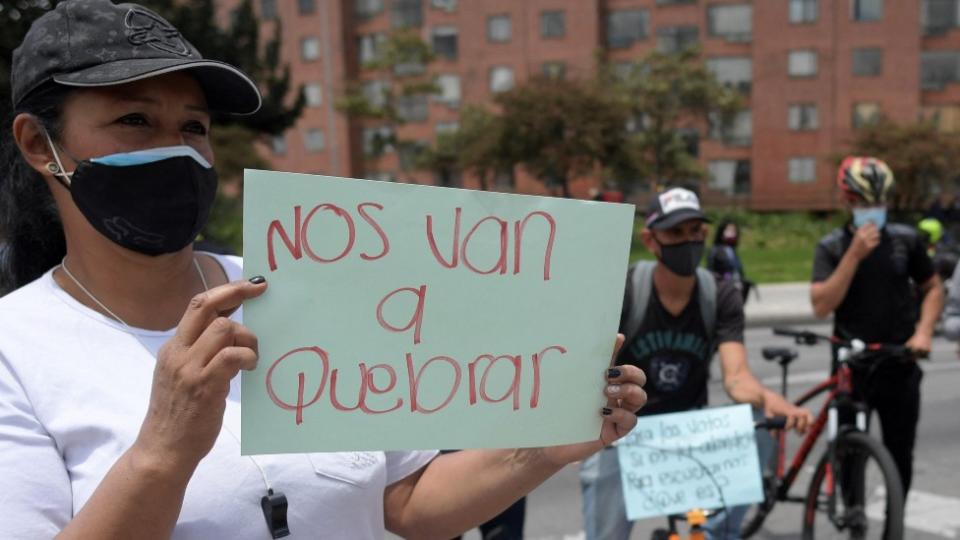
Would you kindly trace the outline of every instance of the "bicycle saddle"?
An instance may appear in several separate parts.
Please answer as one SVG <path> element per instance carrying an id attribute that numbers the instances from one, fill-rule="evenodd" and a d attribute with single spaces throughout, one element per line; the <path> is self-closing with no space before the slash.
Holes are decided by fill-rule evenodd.
<path id="1" fill-rule="evenodd" d="M 797 358 L 798 354 L 796 350 L 784 347 L 763 347 L 762 352 L 763 358 L 769 361 L 777 360 L 788 363 Z"/>

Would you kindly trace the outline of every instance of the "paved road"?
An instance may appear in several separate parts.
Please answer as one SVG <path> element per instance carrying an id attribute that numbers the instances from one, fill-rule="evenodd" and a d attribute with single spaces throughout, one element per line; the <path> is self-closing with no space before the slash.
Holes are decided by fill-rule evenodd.
<path id="1" fill-rule="evenodd" d="M 960 392 L 960 365 L 953 345 L 939 338 L 935 342 L 931 361 L 924 364 L 926 374 L 923 385 L 923 407 L 916 458 L 914 485 L 907 511 L 908 538 L 920 540 L 960 537 L 960 480 L 958 452 L 960 448 Z M 526 534 L 527 540 L 582 540 L 579 486 L 576 467 L 572 466 L 562 471 L 529 496 Z M 826 345 L 802 349 L 800 358 L 792 365 L 790 395 L 796 396 L 800 391 L 826 375 L 827 357 Z M 750 328 L 746 333 L 752 368 L 769 385 L 779 385 L 779 367 L 763 362 L 759 351 L 764 346 L 790 344 L 785 339 L 773 337 L 768 328 Z M 799 537 L 800 513 L 798 505 L 782 505 L 776 509 L 758 538 L 790 539 Z M 649 530 L 661 525 L 658 520 L 637 522 L 632 539 L 649 539 Z M 729 402 L 715 378 L 711 385 L 711 403 L 718 404 Z M 471 540 L 480 538 L 475 531 L 464 537 Z M 805 487 L 806 483 L 802 477 L 796 485 Z M 828 328 L 821 326 L 812 329 L 827 332 Z"/>

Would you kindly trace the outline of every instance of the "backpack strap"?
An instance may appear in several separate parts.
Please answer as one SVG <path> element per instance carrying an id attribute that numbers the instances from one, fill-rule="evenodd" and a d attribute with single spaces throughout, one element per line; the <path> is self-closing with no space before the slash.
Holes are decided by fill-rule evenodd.
<path id="1" fill-rule="evenodd" d="M 630 304 L 629 311 L 625 327 L 625 343 L 630 343 L 642 326 L 649 303 L 653 286 L 653 273 L 656 263 L 652 261 L 639 261 L 630 268 L 630 281 L 633 297 Z M 717 286 L 715 277 L 708 269 L 698 267 L 696 272 L 699 292 L 698 300 L 703 321 L 709 339 L 713 342 L 713 336 L 716 323 L 717 299 Z"/>
<path id="2" fill-rule="evenodd" d="M 716 279 L 713 273 L 704 268 L 697 267 L 697 279 L 699 295 L 699 305 L 705 329 L 711 341 L 713 341 L 716 322 L 717 310 L 717 286 Z"/>
<path id="3" fill-rule="evenodd" d="M 642 326 L 651 295 L 654 268 L 656 263 L 651 261 L 639 261 L 630 268 L 630 280 L 632 295 L 629 311 L 625 327 L 625 344 L 630 343 Z"/>

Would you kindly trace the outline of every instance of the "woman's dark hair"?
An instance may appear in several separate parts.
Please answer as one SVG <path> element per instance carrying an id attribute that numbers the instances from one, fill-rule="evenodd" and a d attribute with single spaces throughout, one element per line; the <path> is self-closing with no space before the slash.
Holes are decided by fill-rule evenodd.
<path id="1" fill-rule="evenodd" d="M 27 113 L 36 117 L 54 140 L 59 140 L 62 128 L 61 116 L 64 102 L 72 90 L 65 86 L 49 83 L 30 94 L 16 106 L 0 132 L 0 295 L 5 294 L 34 280 L 61 261 L 67 251 L 61 221 L 52 195 L 44 178 L 26 162 L 14 140 L 11 127 L 14 118 L 21 113 Z"/>
<path id="2" fill-rule="evenodd" d="M 734 225 L 737 229 L 739 235 L 739 226 L 734 220 L 730 219 L 723 219 L 718 225 L 715 230 L 714 243 L 712 244 L 716 246 L 724 244 L 723 234 L 726 229 L 728 225 Z"/>

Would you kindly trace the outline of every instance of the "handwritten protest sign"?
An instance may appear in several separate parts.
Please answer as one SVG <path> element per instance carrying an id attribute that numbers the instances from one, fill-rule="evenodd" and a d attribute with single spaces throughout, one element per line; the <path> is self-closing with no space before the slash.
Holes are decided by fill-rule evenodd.
<path id="1" fill-rule="evenodd" d="M 634 212 L 633 206 L 250 170 L 245 175 L 244 236 L 244 274 L 266 276 L 269 290 L 244 305 L 244 322 L 258 335 L 260 358 L 256 371 L 242 374 L 242 452 L 246 454 L 318 451 L 537 446 L 585 441 L 599 436 L 604 367 L 608 366 L 619 319 Z"/>
<path id="2" fill-rule="evenodd" d="M 749 405 L 736 405 L 694 411 L 641 417 L 635 429 L 618 444 L 622 480 L 628 518 L 633 520 L 656 516 L 683 513 L 693 508 L 714 509 L 758 502 L 763 498 L 759 462 L 752 413 Z"/>

